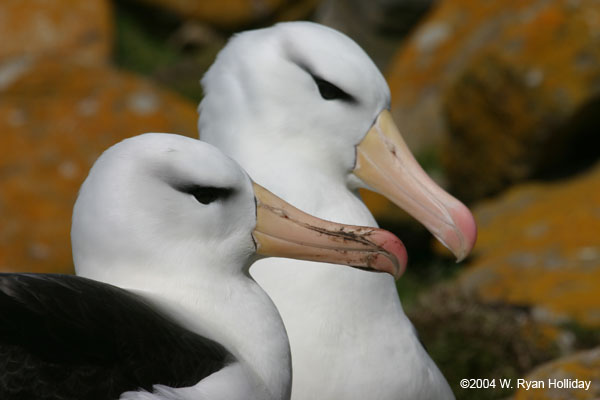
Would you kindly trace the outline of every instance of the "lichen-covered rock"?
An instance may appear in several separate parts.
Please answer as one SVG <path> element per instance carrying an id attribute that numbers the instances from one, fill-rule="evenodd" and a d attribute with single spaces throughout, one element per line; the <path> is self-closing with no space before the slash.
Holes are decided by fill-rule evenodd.
<path id="1" fill-rule="evenodd" d="M 79 62 L 96 63 L 106 63 L 110 52 L 112 36 L 111 8 L 108 0 L 88 0 L 84 1 L 68 0 L 1 0 L 0 5 L 0 61 L 0 87 L 2 83 L 3 69 L 2 60 L 10 59 L 27 55 L 44 55 L 53 54 L 64 58 L 75 59 Z"/>
<path id="2" fill-rule="evenodd" d="M 575 322 L 586 327 L 600 327 L 600 164 L 573 179 L 553 183 L 520 185 L 511 189 L 501 197 L 482 204 L 474 210 L 479 229 L 478 241 L 473 254 L 472 262 L 459 278 L 463 288 L 473 291 L 487 302 L 529 306 L 538 320 L 557 325 L 567 322 Z"/>
<path id="3" fill-rule="evenodd" d="M 545 386 L 534 389 L 525 390 L 525 388 L 519 388 L 514 396 L 513 400 L 545 400 L 549 399 L 564 400 L 573 400 L 596 399 L 600 398 L 600 348 L 596 348 L 552 361 L 537 368 L 523 379 L 528 382 L 543 382 Z M 566 379 L 570 386 L 573 386 L 574 380 L 590 382 L 588 389 L 578 387 L 556 387 L 564 383 Z M 516 382 L 512 383 L 516 386 Z M 551 383 L 555 384 L 551 387 Z"/>
<path id="4" fill-rule="evenodd" d="M 443 0 L 416 32 L 397 56 L 388 74 L 392 94 L 394 115 L 409 144 L 418 152 L 437 147 L 447 170 L 452 192 L 467 201 L 496 192 L 508 184 L 546 172 L 556 173 L 579 157 L 598 158 L 598 136 L 592 133 L 600 126 L 597 110 L 600 104 L 600 2 L 593 0 L 532 0 L 513 2 L 486 2 L 467 0 Z"/>
<path id="5" fill-rule="evenodd" d="M 38 60 L 27 64 L 0 92 L 0 222 L 0 271 L 70 272 L 72 268 L 69 232 L 72 209 L 78 189 L 95 159 L 108 147 L 124 138 L 147 132 L 172 132 L 196 137 L 196 107 L 174 95 L 163 91 L 142 79 L 104 67 L 74 65 Z"/>
<path id="6" fill-rule="evenodd" d="M 325 0 L 320 4 L 315 13 L 315 21 L 336 29 L 348 35 L 364 48 L 380 69 L 385 69 L 394 53 L 405 36 L 423 16 L 435 0 L 376 0 L 372 1 L 356 0 Z"/>
<path id="7" fill-rule="evenodd" d="M 243 28 L 251 24 L 268 19 L 280 19 L 285 20 L 305 18 L 317 4 L 319 0 L 296 0 L 292 1 L 278 0 L 231 0 L 209 1 L 169 0 L 141 0 L 141 1 L 167 9 L 187 19 L 195 19 L 216 27 L 231 30 Z"/>

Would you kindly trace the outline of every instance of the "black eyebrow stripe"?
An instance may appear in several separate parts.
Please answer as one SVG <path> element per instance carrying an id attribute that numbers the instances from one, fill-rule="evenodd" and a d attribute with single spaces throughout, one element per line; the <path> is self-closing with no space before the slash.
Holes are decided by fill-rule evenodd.
<path id="1" fill-rule="evenodd" d="M 312 75 L 313 79 L 321 92 L 321 85 L 326 85 L 335 90 L 336 94 L 336 99 L 339 100 L 350 103 L 357 103 L 357 101 L 354 97 L 343 90 L 336 85 L 330 82 L 315 75 Z"/>
<path id="2" fill-rule="evenodd" d="M 311 76 L 314 81 L 318 86 L 319 81 L 327 83 L 334 86 L 340 91 L 342 95 L 340 98 L 340 100 L 350 103 L 358 103 L 358 99 L 353 96 L 336 85 L 322 78 L 318 75 L 313 72 L 311 68 L 309 68 L 306 64 L 296 61 L 295 64 L 301 69 Z"/>
<path id="3" fill-rule="evenodd" d="M 204 192 L 214 198 L 214 200 L 224 200 L 228 198 L 234 194 L 235 189 L 228 187 L 206 186 L 201 185 L 197 184 L 187 184 L 179 184 L 171 185 L 174 189 L 183 193 L 195 196 L 200 192 Z"/>
<path id="4" fill-rule="evenodd" d="M 184 184 L 175 187 L 176 190 L 186 193 L 191 193 L 198 190 L 214 190 L 214 191 L 224 195 L 229 195 L 233 193 L 234 189 L 229 187 L 221 187 L 208 185 L 190 184 Z"/>

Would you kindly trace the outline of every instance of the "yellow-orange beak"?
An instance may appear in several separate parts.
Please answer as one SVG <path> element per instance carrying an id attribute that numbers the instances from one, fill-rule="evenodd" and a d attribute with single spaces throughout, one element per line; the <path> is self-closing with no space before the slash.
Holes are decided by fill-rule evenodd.
<path id="1" fill-rule="evenodd" d="M 348 265 L 354 267 L 371 269 L 392 274 L 396 278 L 400 277 L 405 270 L 407 259 L 405 247 L 399 239 L 391 233 L 381 229 L 340 224 L 320 219 L 303 212 L 287 203 L 258 184 L 254 183 L 254 190 L 257 203 L 257 223 L 253 234 L 257 247 L 257 253 L 264 256 L 284 257 Z"/>
<path id="2" fill-rule="evenodd" d="M 472 249 L 476 241 L 477 231 L 474 219 L 467 207 L 439 187 L 422 169 L 406 145 L 388 110 L 384 110 L 379 115 L 367 134 L 356 149 L 356 164 L 353 173 L 365 183 L 406 211 L 424 225 L 438 240 L 452 251 L 459 261 L 463 260 Z"/>

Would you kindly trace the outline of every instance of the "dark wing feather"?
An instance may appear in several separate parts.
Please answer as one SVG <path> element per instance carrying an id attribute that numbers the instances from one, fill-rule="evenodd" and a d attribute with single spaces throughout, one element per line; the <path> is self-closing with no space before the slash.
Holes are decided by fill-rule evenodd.
<path id="1" fill-rule="evenodd" d="M 115 399 L 123 392 L 140 388 L 151 390 L 153 384 L 161 384 L 173 387 L 191 386 L 226 365 L 234 358 L 219 344 L 188 331 L 155 310 L 140 297 L 114 286 L 79 277 L 66 275 L 18 274 L 0 274 L 0 400 L 23 399 Z"/>

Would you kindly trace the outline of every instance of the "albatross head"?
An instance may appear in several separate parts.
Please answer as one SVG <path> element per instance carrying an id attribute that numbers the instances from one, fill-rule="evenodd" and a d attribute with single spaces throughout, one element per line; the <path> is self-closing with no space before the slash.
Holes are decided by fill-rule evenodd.
<path id="1" fill-rule="evenodd" d="M 465 258 L 475 243 L 476 229 L 473 217 L 464 205 L 437 186 L 420 167 L 410 152 L 390 116 L 390 93 L 387 83 L 372 61 L 358 45 L 346 36 L 332 29 L 310 22 L 292 22 L 236 35 L 221 52 L 202 80 L 205 96 L 200 106 L 199 130 L 201 138 L 215 145 L 236 159 L 260 182 L 266 177 L 285 179 L 281 171 L 310 170 L 345 183 L 350 191 L 362 187 L 380 192 L 420 221 L 460 259 Z"/>
<path id="2" fill-rule="evenodd" d="M 203 140 L 207 140 L 228 152 L 238 152 L 241 157 L 249 150 L 261 151 L 276 159 L 266 161 L 282 163 L 288 157 L 321 170 L 344 178 L 353 167 L 355 161 L 354 146 L 360 142 L 380 111 L 389 107 L 390 97 L 388 86 L 374 64 L 358 45 L 337 31 L 313 23 L 294 22 L 278 24 L 271 28 L 245 32 L 235 36 L 219 54 L 217 59 L 202 80 L 206 95 L 200 106 L 199 129 Z M 278 152 L 287 157 L 276 158 Z"/>
<path id="3" fill-rule="evenodd" d="M 79 275 L 125 287 L 141 288 L 160 282 L 171 282 L 176 279 L 192 279 L 204 270 L 216 270 L 221 274 L 247 274 L 248 267 L 259 256 L 279 256 L 332 262 L 375 269 L 398 275 L 404 270 L 406 255 L 402 243 L 390 233 L 379 229 L 348 226 L 320 220 L 296 209 L 253 182 L 234 161 L 209 144 L 181 136 L 166 134 L 146 134 L 122 141 L 105 152 L 96 162 L 82 186 L 74 208 L 71 234 L 75 267 Z"/>

